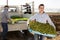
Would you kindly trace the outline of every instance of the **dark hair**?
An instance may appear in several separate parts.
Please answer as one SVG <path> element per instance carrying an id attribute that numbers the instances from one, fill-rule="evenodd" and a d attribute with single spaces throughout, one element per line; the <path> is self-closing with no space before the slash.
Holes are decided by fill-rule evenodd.
<path id="1" fill-rule="evenodd" d="M 40 4 L 39 7 L 40 9 L 40 6 L 44 6 L 44 4 Z"/>
<path id="2" fill-rule="evenodd" d="M 10 8 L 9 7 L 8 5 L 5 5 L 4 8 L 6 7 Z"/>

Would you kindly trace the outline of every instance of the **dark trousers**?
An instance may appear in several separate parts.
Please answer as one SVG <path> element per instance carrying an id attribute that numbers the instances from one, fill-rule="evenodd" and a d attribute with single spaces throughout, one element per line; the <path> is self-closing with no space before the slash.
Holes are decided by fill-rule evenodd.
<path id="1" fill-rule="evenodd" d="M 43 36 L 42 35 L 34 34 L 34 40 L 43 40 Z M 39 39 L 39 37 L 40 37 L 40 38 Z"/>
<path id="2" fill-rule="evenodd" d="M 38 40 L 43 40 L 43 37 L 44 36 L 40 35 L 40 39 Z"/>
<path id="3" fill-rule="evenodd" d="M 5 39 L 8 31 L 8 24 L 6 23 L 1 23 L 1 24 L 3 31 L 1 37 L 2 35 L 3 40 Z"/>

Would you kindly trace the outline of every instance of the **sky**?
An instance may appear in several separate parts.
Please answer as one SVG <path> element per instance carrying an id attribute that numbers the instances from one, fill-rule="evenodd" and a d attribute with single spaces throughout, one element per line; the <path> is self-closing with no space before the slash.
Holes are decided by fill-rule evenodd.
<path id="1" fill-rule="evenodd" d="M 8 5 L 24 5 L 26 3 L 32 4 L 33 1 L 34 1 L 34 8 L 37 9 L 38 9 L 39 4 L 44 4 L 45 5 L 45 9 L 60 9 L 60 0 L 13 0 L 8 0 Z M 6 5 L 6 0 L 0 0 L 0 5 Z"/>

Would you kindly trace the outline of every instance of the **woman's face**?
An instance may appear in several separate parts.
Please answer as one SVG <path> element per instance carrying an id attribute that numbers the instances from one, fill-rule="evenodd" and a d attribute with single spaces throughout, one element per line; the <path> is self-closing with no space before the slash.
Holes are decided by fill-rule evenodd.
<path id="1" fill-rule="evenodd" d="M 39 12 L 42 13 L 44 12 L 44 6 L 40 6 L 39 8 Z"/>

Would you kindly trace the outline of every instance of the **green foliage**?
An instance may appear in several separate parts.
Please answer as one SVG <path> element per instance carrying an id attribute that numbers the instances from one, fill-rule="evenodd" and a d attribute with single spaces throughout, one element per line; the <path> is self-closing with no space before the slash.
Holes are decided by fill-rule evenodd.
<path id="1" fill-rule="evenodd" d="M 30 21 L 29 24 L 29 26 L 32 30 L 40 32 L 44 34 L 44 33 L 49 34 L 56 34 L 56 31 L 53 26 L 49 25 L 49 23 L 44 24 L 46 23 L 41 23 L 34 21 Z"/>
<path id="2" fill-rule="evenodd" d="M 10 17 L 13 19 L 20 18 L 22 17 L 15 15 L 14 15 Z"/>

